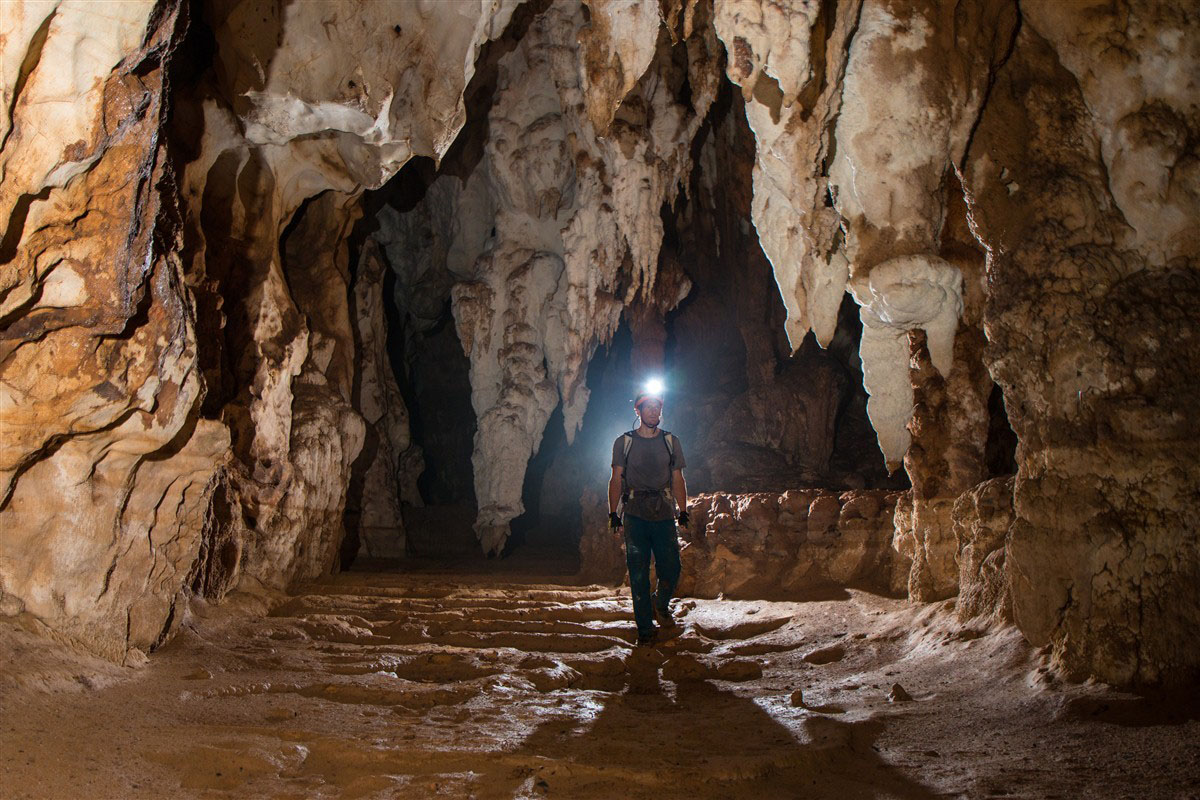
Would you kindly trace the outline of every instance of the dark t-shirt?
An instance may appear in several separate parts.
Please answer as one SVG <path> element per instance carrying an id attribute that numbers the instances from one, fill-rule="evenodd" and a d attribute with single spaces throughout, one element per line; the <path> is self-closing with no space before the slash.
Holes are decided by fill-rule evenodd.
<path id="1" fill-rule="evenodd" d="M 654 491 L 669 489 L 671 485 L 672 469 L 683 469 L 686 465 L 683 449 L 677 437 L 673 437 L 673 455 L 668 451 L 661 431 L 653 437 L 647 438 L 634 434 L 627 460 L 624 453 L 624 435 L 616 438 L 613 448 L 612 467 L 625 467 L 625 485 L 629 490 Z M 626 507 L 626 512 L 647 519 L 670 519 L 673 515 L 671 511 L 672 503 L 655 503 L 633 496 Z"/>

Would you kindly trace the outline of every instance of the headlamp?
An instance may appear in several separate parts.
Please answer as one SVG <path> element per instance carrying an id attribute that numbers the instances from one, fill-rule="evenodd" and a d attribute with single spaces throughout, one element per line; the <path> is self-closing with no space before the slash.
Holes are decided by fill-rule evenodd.
<path id="1" fill-rule="evenodd" d="M 663 398 L 665 387 L 665 382 L 660 378 L 655 377 L 646 381 L 643 388 L 637 395 L 634 401 L 634 405 L 635 409 L 639 409 L 642 403 L 650 399 L 657 400 L 661 405 Z"/>

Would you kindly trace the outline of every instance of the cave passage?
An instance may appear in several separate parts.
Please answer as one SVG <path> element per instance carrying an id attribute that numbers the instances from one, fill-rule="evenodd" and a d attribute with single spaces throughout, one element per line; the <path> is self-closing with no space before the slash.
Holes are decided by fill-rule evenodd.
<path id="1" fill-rule="evenodd" d="M 832 341 L 823 349 L 809 334 L 793 354 L 784 331 L 785 311 L 769 262 L 749 224 L 751 192 L 749 162 L 755 147 L 740 101 L 726 81 L 694 148 L 712 147 L 735 154 L 707 168 L 703 161 L 689 176 L 693 191 L 662 207 L 663 238 L 658 257 L 658 286 L 680 287 L 681 302 L 666 308 L 660 294 L 635 300 L 623 310 L 619 326 L 589 359 L 586 370 L 587 406 L 570 443 L 566 434 L 563 402 L 559 399 L 523 472 L 522 513 L 513 519 L 501 556 L 539 553 L 577 563 L 588 505 L 602 503 L 613 439 L 636 425 L 630 402 L 645 378 L 661 375 L 670 387 L 663 426 L 681 438 L 689 454 L 687 476 L 692 493 L 784 492 L 789 489 L 907 489 L 910 485 L 903 469 L 889 475 L 869 420 L 858 348 L 863 333 L 855 302 L 845 294 Z M 445 219 L 429 195 L 470 170 L 463 160 L 478 156 L 469 144 L 454 148 L 438 170 L 427 159 L 411 162 L 383 188 L 364 196 L 364 215 L 352 235 L 352 249 L 361 254 L 369 238 L 386 264 L 383 293 L 390 364 L 408 412 L 410 446 L 420 453 L 419 474 L 397 476 L 401 484 L 415 485 L 416 493 L 399 501 L 406 556 L 465 557 L 475 549 L 470 527 L 479 510 L 473 484 L 472 444 L 477 431 L 468 358 L 456 327 L 452 294 L 457 279 L 452 257 L 463 222 Z M 467 144 L 481 139 L 476 117 L 459 136 Z M 500 247 L 495 228 L 477 233 L 488 248 Z"/>
<path id="2" fill-rule="evenodd" d="M 0 2 L 0 654 L 0 774 L 5 798 L 306 797 L 1188 797 L 1200 783 L 1200 535 L 1200 227 L 1200 15 L 1194 2 L 642 0 Z M 606 494 L 613 440 L 635 424 L 630 400 L 650 376 L 667 382 L 664 424 L 687 452 L 688 523 L 658 530 L 658 551 L 678 543 L 682 577 L 649 621 L 641 585 L 626 589 L 634 532 L 610 523 Z"/>

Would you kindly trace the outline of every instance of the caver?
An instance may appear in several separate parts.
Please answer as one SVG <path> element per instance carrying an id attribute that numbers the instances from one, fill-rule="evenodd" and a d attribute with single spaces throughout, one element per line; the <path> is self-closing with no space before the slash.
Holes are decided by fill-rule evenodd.
<path id="1" fill-rule="evenodd" d="M 675 627 L 669 604 L 682 571 L 675 525 L 688 526 L 687 493 L 683 470 L 686 465 L 683 449 L 678 437 L 659 428 L 663 407 L 662 385 L 651 384 L 633 400 L 639 425 L 614 440 L 609 488 L 610 527 L 623 534 L 639 645 L 652 643 L 656 635 L 655 619 L 665 628 Z M 650 592 L 649 570 L 652 556 L 655 562 L 658 581 L 654 594 Z"/>

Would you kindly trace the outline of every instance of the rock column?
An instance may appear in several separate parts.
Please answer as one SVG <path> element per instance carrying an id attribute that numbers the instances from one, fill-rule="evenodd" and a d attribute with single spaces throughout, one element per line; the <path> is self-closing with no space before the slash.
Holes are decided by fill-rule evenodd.
<path id="1" fill-rule="evenodd" d="M 991 254 L 986 318 L 989 367 L 1005 390 L 1009 415 L 1020 442 L 1009 555 L 1015 622 L 1035 646 L 1048 645 L 1065 674 L 1117 682 L 1186 682 L 1200 669 L 1193 633 L 1200 625 L 1200 502 L 1199 421 L 1194 409 L 1200 382 L 1200 243 L 1194 222 L 1200 215 L 1195 186 L 1199 184 L 1200 16 L 1173 3 L 1146 3 L 1119 15 L 1113 8 L 1049 2 L 1022 3 L 1024 23 L 1008 67 L 1001 74 L 974 139 L 965 176 L 978 229 Z"/>

